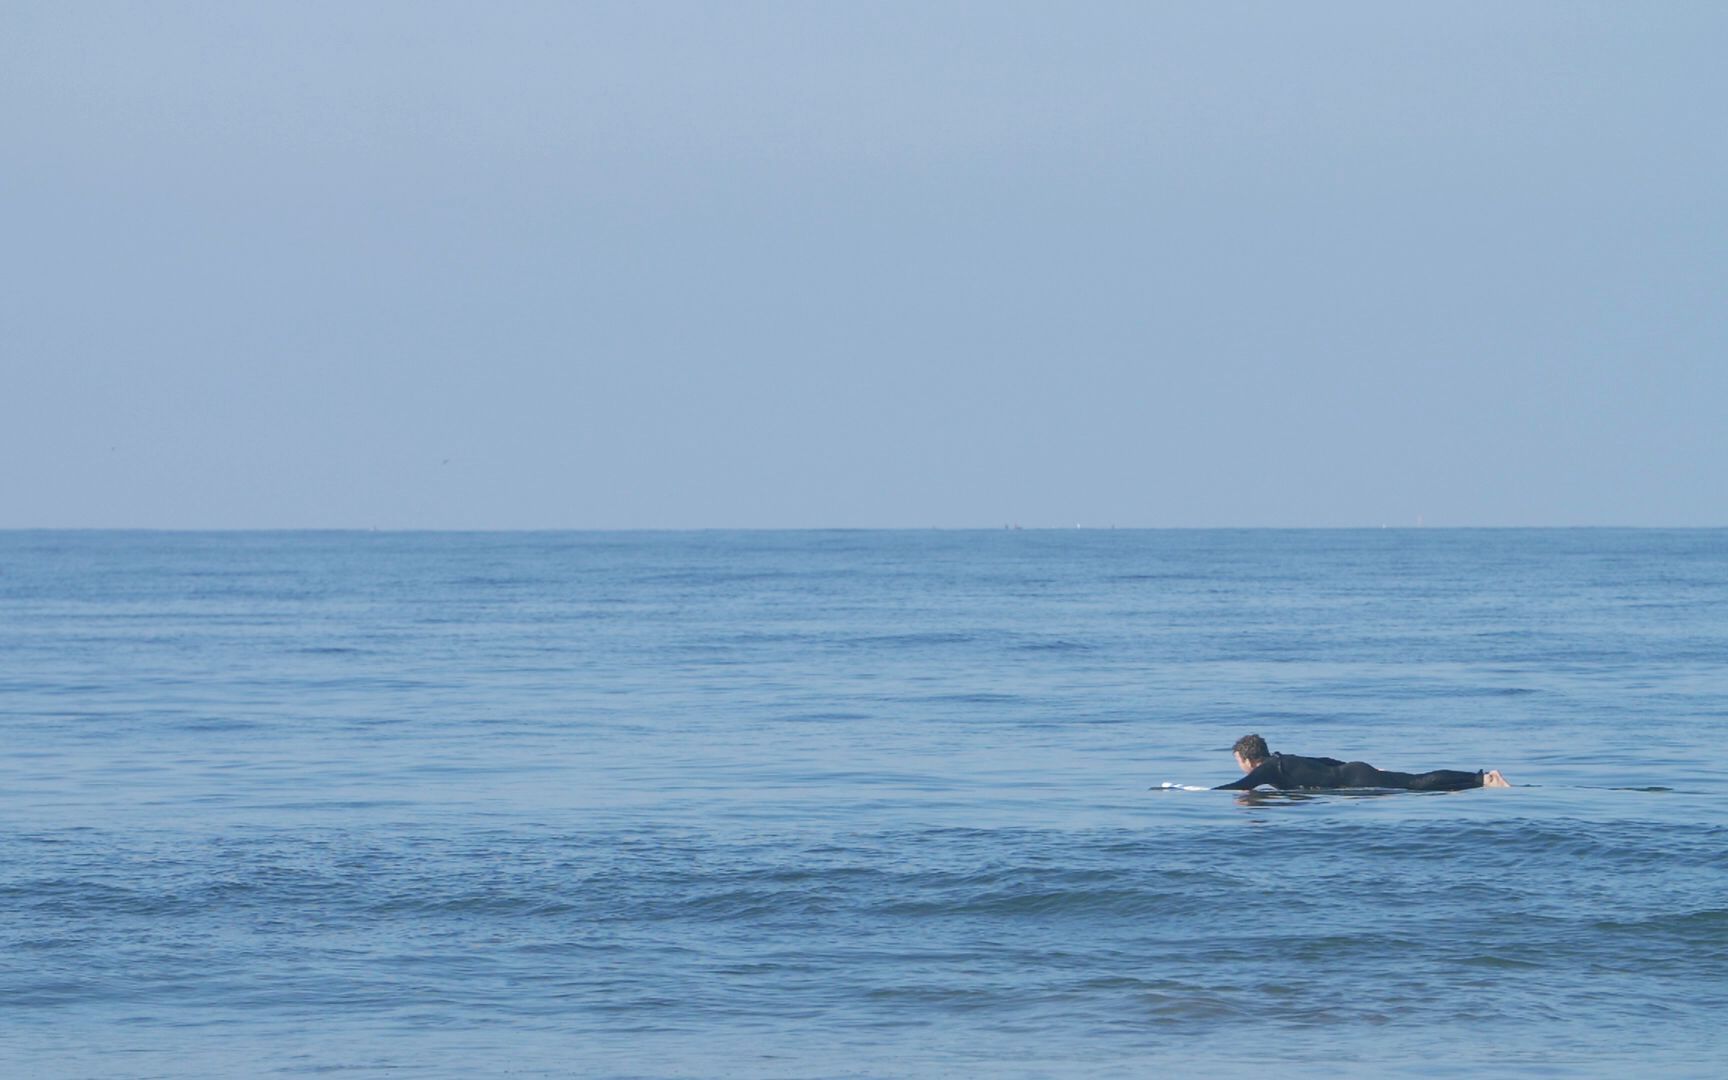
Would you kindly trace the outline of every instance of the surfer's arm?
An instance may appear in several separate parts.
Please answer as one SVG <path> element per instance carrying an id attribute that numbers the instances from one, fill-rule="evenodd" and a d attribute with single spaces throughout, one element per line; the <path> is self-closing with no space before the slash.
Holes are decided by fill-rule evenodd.
<path id="1" fill-rule="evenodd" d="M 1276 786 L 1273 779 L 1276 773 L 1275 760 L 1266 760 L 1236 781 L 1217 786 L 1212 790 L 1250 790 L 1261 785 Z"/>

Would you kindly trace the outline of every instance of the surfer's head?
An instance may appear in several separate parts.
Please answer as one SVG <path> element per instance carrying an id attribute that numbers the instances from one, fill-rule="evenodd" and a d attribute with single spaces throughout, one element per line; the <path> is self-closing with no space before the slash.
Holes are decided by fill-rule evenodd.
<path id="1" fill-rule="evenodd" d="M 1251 770 L 1269 758 L 1270 752 L 1264 739 L 1259 734 L 1250 734 L 1238 739 L 1232 748 L 1240 767 L 1246 772 Z"/>

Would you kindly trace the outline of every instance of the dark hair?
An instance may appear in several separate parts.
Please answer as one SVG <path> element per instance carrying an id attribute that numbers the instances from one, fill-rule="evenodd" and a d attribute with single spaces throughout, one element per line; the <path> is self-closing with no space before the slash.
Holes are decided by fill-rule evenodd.
<path id="1" fill-rule="evenodd" d="M 1268 759 L 1270 754 L 1267 744 L 1259 734 L 1251 734 L 1244 736 L 1237 740 L 1232 749 L 1252 764 L 1258 764 Z"/>

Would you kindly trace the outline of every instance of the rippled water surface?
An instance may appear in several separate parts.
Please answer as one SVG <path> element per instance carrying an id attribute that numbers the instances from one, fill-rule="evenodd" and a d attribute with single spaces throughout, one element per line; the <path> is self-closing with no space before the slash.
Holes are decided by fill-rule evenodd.
<path id="1" fill-rule="evenodd" d="M 0 1076 L 905 1076 L 1188 1075 L 1255 1066 L 1304 1075 L 1721 1075 L 1728 1071 L 1728 788 L 1719 759 L 1728 713 L 1728 531 L 860 532 L 629 534 L 0 533 Z M 1232 780 L 1229 743 L 1252 730 L 1279 748 L 1410 770 L 1500 767 L 1519 788 L 1446 794 L 1253 795 L 1154 788 Z"/>

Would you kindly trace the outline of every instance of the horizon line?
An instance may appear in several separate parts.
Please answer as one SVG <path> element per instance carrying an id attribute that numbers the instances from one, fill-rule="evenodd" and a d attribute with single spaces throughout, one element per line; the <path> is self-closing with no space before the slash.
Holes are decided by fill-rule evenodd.
<path id="1" fill-rule="evenodd" d="M 1728 529 L 1728 525 L 1597 524 L 1521 524 L 1433 525 L 1429 524 L 1329 525 L 1027 525 L 1003 525 L 771 526 L 493 526 L 471 527 L 425 526 L 66 526 L 50 525 L 0 526 L 0 533 L 61 532 L 164 533 L 412 533 L 515 534 L 542 533 L 863 532 L 1227 532 L 1532 531 L 1642 530 L 1677 531 L 1707 531 Z"/>

